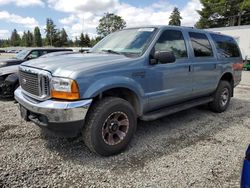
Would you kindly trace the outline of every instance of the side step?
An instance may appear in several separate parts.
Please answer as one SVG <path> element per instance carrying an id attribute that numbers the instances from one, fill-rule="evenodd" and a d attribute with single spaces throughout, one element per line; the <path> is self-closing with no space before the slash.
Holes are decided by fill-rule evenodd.
<path id="1" fill-rule="evenodd" d="M 201 98 L 194 100 L 193 100 L 183 103 L 171 106 L 158 110 L 151 112 L 148 113 L 140 117 L 141 120 L 148 121 L 156 120 L 156 119 L 175 113 L 181 111 L 197 106 L 209 103 L 209 102 L 213 101 L 213 98 L 211 97 L 204 97 L 206 98 Z"/>

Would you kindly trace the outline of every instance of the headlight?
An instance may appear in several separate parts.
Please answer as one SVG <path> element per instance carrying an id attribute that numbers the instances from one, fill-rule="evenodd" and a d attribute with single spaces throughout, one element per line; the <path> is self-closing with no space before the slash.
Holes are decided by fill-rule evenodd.
<path id="1" fill-rule="evenodd" d="M 62 99 L 71 100 L 76 100 L 80 98 L 79 90 L 76 81 L 72 80 L 73 79 L 60 78 L 54 77 L 53 79 L 52 77 L 51 84 L 52 88 L 51 89 L 51 94 L 52 98 Z"/>

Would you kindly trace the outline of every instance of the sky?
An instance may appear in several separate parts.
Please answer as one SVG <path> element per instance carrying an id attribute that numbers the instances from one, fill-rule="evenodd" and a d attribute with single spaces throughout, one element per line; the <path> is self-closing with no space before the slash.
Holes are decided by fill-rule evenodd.
<path id="1" fill-rule="evenodd" d="M 181 13 L 183 26 L 192 26 L 199 20 L 199 16 L 196 10 L 200 10 L 202 7 L 199 0 L 145 0 L 141 1 L 131 0 L 0 0 L 0 38 L 9 38 L 13 29 L 16 28 L 20 36 L 25 31 L 29 30 L 33 31 L 34 27 L 39 26 L 43 36 L 46 22 L 46 18 L 52 18 L 58 29 L 59 28 L 65 28 L 70 38 L 74 38 L 80 35 L 81 32 L 87 33 L 92 37 L 96 37 L 96 28 L 98 25 L 100 18 L 107 12 L 114 13 L 122 17 L 126 21 L 127 27 L 146 25 L 167 25 L 169 21 L 169 17 L 174 7 L 178 7 Z"/>

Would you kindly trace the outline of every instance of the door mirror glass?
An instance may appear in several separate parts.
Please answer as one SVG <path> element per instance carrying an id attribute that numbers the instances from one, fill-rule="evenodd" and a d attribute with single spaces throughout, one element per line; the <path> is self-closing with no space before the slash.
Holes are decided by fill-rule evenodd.
<path id="1" fill-rule="evenodd" d="M 163 51 L 156 51 L 154 54 L 153 59 L 154 57 L 155 63 L 152 64 L 156 64 L 160 63 L 158 64 L 174 63 L 176 61 L 175 54 L 174 56 L 173 52 Z M 152 62 L 154 62 L 153 60 Z"/>

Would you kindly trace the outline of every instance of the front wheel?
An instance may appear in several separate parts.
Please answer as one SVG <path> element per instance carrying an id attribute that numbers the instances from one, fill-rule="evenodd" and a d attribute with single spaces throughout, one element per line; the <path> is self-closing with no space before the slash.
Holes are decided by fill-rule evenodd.
<path id="1" fill-rule="evenodd" d="M 212 111 L 220 113 L 225 111 L 228 107 L 231 99 L 232 93 L 233 88 L 232 88 L 231 84 L 227 81 L 221 80 L 216 91 L 214 94 L 214 100 L 209 105 Z"/>
<path id="2" fill-rule="evenodd" d="M 92 151 L 100 155 L 104 156 L 108 156 L 113 155 L 119 153 L 125 149 L 128 145 L 134 134 L 136 129 L 136 114 L 133 108 L 130 103 L 123 99 L 114 97 L 108 97 L 96 102 L 95 102 L 88 113 L 84 127 L 82 132 L 84 141 L 87 147 Z"/>

